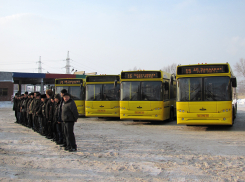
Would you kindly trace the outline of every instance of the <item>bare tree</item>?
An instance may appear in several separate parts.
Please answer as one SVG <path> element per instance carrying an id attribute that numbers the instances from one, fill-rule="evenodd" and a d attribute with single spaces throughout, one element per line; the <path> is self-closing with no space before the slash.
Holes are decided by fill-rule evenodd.
<path id="1" fill-rule="evenodd" d="M 242 75 L 245 79 L 245 59 L 241 58 L 240 61 L 235 64 L 235 70 L 239 75 L 240 77 Z"/>
<path id="2" fill-rule="evenodd" d="M 139 67 L 138 70 L 136 66 L 132 69 L 127 70 L 130 71 L 134 71 L 141 70 Z"/>
<path id="3" fill-rule="evenodd" d="M 245 97 L 244 92 L 245 94 L 245 59 L 241 58 L 238 63 L 237 61 L 234 67 L 234 70 L 237 74 L 237 91 L 239 98 L 243 98 Z"/>
<path id="4" fill-rule="evenodd" d="M 161 69 L 164 71 L 172 74 L 176 74 L 177 63 L 176 65 L 176 63 L 172 63 L 171 65 L 166 66 Z"/>

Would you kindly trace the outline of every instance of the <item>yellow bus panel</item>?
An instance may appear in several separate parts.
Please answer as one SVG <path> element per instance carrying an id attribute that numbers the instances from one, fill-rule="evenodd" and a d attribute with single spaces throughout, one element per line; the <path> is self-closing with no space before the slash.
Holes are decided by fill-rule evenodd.
<path id="1" fill-rule="evenodd" d="M 119 101 L 85 101 L 85 105 L 86 105 L 85 109 L 86 113 L 86 117 L 120 117 L 120 114 Z"/>
<path id="2" fill-rule="evenodd" d="M 177 124 L 196 125 L 232 125 L 232 101 L 222 101 L 216 102 L 218 101 L 213 101 L 211 102 L 177 102 Z"/>

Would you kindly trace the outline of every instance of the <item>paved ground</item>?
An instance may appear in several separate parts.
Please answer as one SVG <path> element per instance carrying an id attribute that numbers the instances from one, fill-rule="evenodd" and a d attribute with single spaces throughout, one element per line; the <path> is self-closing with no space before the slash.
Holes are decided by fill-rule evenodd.
<path id="1" fill-rule="evenodd" d="M 79 152 L 71 153 L 65 151 L 54 143 L 28 128 L 22 126 L 14 123 L 15 120 L 13 111 L 9 108 L 5 107 L 0 107 L 0 181 L 45 181 L 49 180 L 92 181 L 204 181 L 245 181 L 245 107 L 239 107 L 238 114 L 235 125 L 232 127 L 219 126 L 207 127 L 191 127 L 176 125 L 176 121 L 155 124 L 140 122 L 106 120 L 94 118 L 79 118 L 78 122 L 75 126 L 75 133 Z"/>

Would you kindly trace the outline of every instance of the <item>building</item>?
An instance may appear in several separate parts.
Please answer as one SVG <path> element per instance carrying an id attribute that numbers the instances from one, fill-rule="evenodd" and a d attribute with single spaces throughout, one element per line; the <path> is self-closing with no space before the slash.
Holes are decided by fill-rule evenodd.
<path id="1" fill-rule="evenodd" d="M 13 83 L 12 72 L 0 72 L 0 101 L 11 101 L 11 97 L 13 94 L 14 85 Z"/>

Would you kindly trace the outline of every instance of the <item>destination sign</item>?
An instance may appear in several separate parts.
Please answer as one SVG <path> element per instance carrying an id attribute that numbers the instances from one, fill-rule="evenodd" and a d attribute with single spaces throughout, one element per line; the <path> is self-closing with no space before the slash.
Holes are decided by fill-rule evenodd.
<path id="1" fill-rule="evenodd" d="M 188 66 L 178 67 L 177 74 L 203 74 L 220 73 L 227 73 L 229 72 L 228 65 L 197 65 L 195 66 Z"/>
<path id="2" fill-rule="evenodd" d="M 56 80 L 56 84 L 81 84 L 82 82 L 82 80 L 78 79 L 59 79 L 61 80 Z"/>
<path id="3" fill-rule="evenodd" d="M 138 72 L 123 72 L 121 76 L 122 79 L 144 79 L 157 78 L 161 78 L 161 72 L 145 71 L 140 71 Z"/>
<path id="4" fill-rule="evenodd" d="M 115 75 L 116 76 L 107 75 L 109 76 L 103 75 L 99 75 L 101 76 L 87 76 L 86 78 L 86 82 L 114 82 L 115 80 L 119 81 L 119 79 L 120 81 L 119 76 Z"/>

